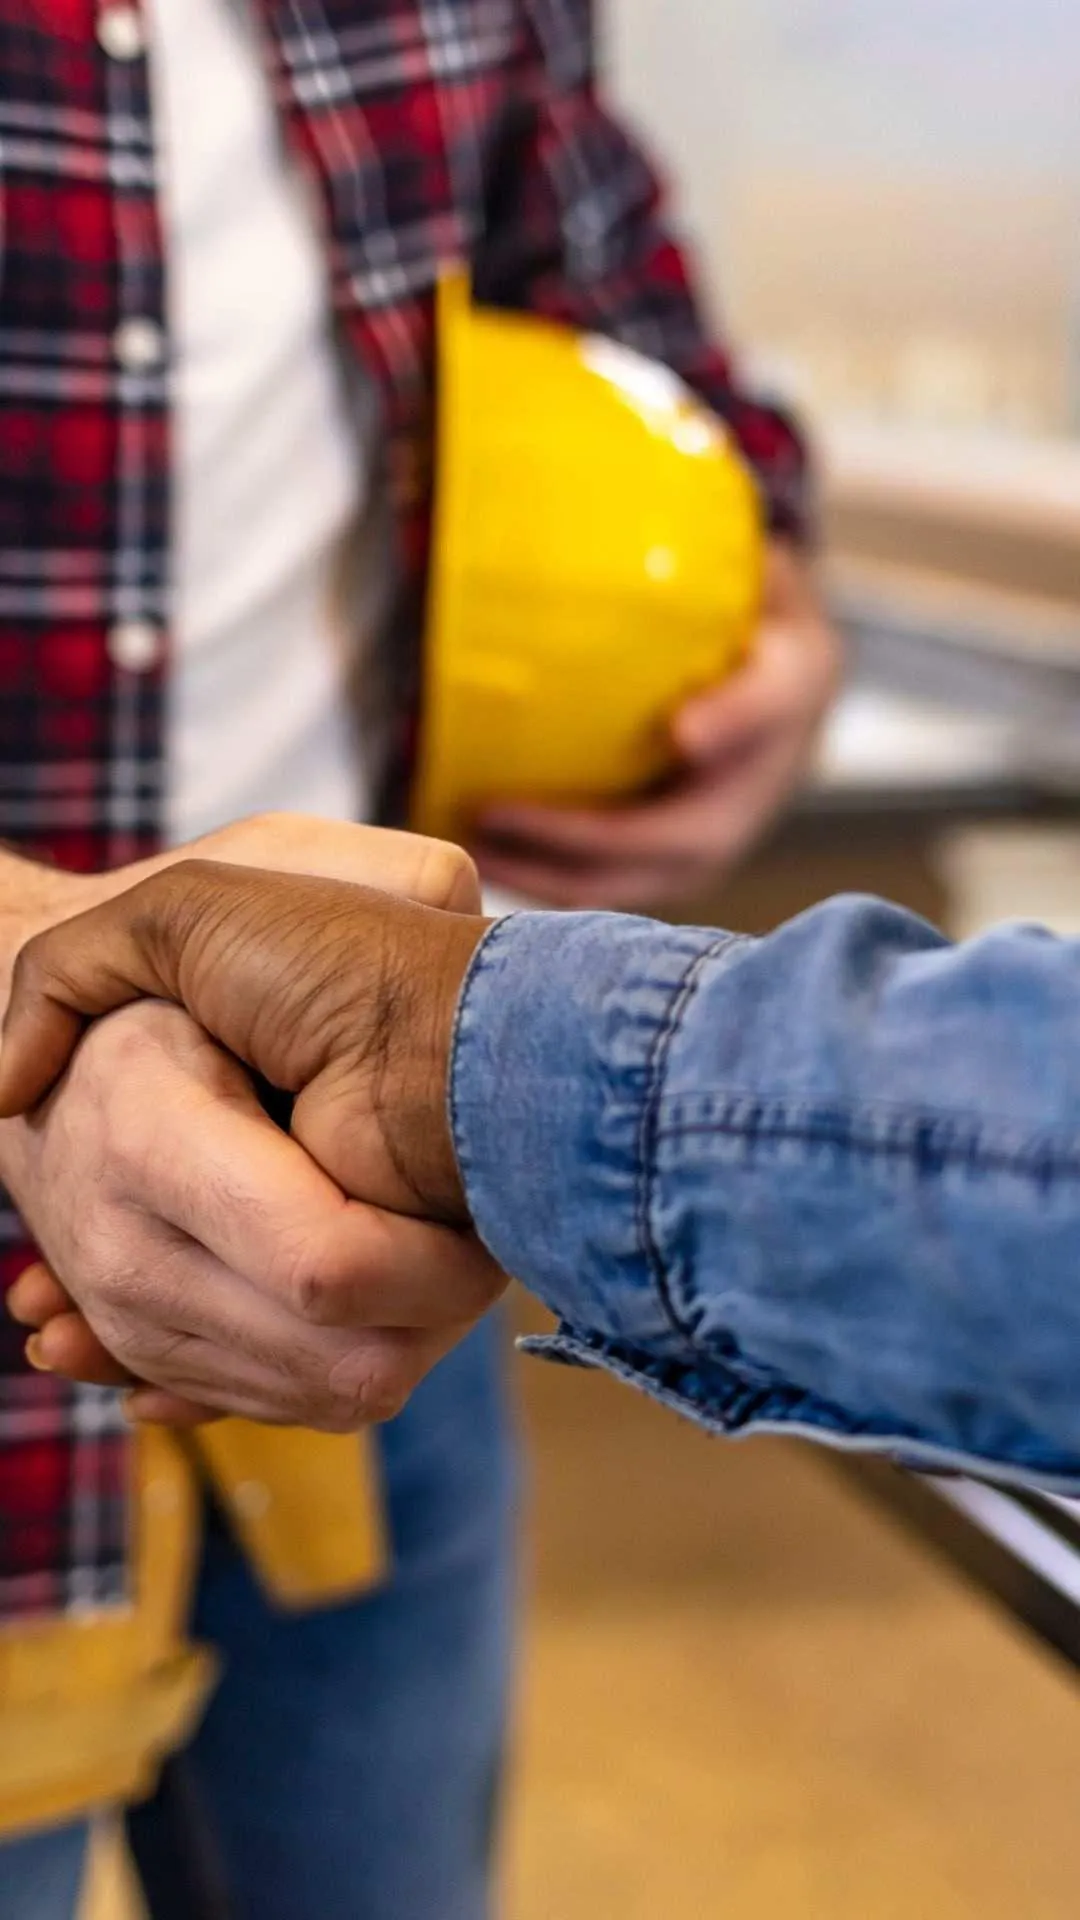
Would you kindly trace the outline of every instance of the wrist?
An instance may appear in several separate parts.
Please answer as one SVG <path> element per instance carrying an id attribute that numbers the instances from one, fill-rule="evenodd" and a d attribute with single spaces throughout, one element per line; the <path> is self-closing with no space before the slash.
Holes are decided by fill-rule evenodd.
<path id="1" fill-rule="evenodd" d="M 390 1149 L 429 1217 L 463 1228 L 469 1224 L 469 1211 L 454 1147 L 449 1112 L 449 1079 L 458 1005 L 475 953 L 493 922 L 481 917 L 432 912 L 427 918 L 425 938 L 419 945 L 395 1021 L 401 1036 L 394 1094 L 383 1110 Z"/>

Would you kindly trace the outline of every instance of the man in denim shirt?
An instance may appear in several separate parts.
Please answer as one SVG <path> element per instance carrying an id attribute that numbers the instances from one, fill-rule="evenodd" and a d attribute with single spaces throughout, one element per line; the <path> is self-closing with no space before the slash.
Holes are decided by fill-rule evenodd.
<path id="1" fill-rule="evenodd" d="M 256 1415 L 336 1427 L 387 1415 L 495 1296 L 497 1265 L 512 1271 L 560 1316 L 560 1332 L 529 1345 L 547 1356 L 610 1370 L 723 1435 L 779 1432 L 1080 1493 L 1080 943 L 1014 927 L 958 949 L 920 920 L 873 899 L 835 899 L 761 941 L 605 915 L 520 914 L 493 924 L 470 912 L 442 914 L 335 883 L 189 863 L 32 942 L 18 973 L 5 1040 L 0 1105 L 19 1108 L 39 1095 L 61 1068 L 85 1017 L 149 993 L 180 1002 L 214 1039 L 294 1095 L 293 1151 L 309 1150 L 343 1192 L 367 1203 L 371 1257 L 292 1304 L 289 1351 L 267 1357 Z M 91 1324 L 105 1311 L 119 1374 L 76 1315 L 46 1325 L 35 1346 L 38 1361 L 92 1377 L 152 1380 L 137 1399 L 148 1417 L 192 1416 L 167 1390 L 228 1409 L 227 1367 L 237 1330 L 223 1300 L 219 1335 L 202 1306 L 203 1373 L 175 1370 L 179 1304 L 101 1302 L 68 1275 Z M 24 1319 L 41 1324 L 71 1303 L 40 1270 L 15 1300 Z"/>

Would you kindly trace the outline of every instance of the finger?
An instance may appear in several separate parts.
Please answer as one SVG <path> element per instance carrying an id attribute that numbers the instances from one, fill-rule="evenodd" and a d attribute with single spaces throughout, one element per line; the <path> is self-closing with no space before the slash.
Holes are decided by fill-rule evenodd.
<path id="1" fill-rule="evenodd" d="M 312 1262 L 306 1256 L 299 1271 L 285 1276 L 284 1303 L 318 1325 L 356 1329 L 380 1328 L 418 1332 L 465 1326 L 482 1317 L 507 1287 L 506 1276 L 474 1235 L 352 1201 L 347 1207 L 348 1246 L 340 1257 Z"/>
<path id="2" fill-rule="evenodd" d="M 839 638 L 817 606 L 803 606 L 797 611 L 780 612 L 763 622 L 753 654 L 735 677 L 689 702 L 675 719 L 674 737 L 677 750 L 689 765 L 713 764 L 749 753 L 755 741 L 784 734 L 809 738 L 824 716 L 836 692 L 842 672 L 842 656 Z"/>
<path id="3" fill-rule="evenodd" d="M 247 1077 L 222 1055 L 220 1097 L 207 1099 L 203 1083 L 193 1086 L 180 1064 L 157 1073 L 138 1127 L 138 1158 L 125 1154 L 124 1179 L 130 1205 L 142 1208 L 160 1236 L 168 1225 L 176 1234 L 173 1244 L 149 1243 L 137 1277 L 143 1321 L 150 1300 L 157 1325 L 189 1330 L 213 1330 L 213 1316 L 246 1280 L 253 1302 L 262 1302 L 276 1318 L 257 1315 L 255 1325 L 265 1325 L 264 1355 L 288 1350 L 306 1313 L 341 1324 L 405 1326 L 466 1321 L 482 1312 L 504 1283 L 498 1270 L 478 1244 L 460 1233 L 407 1220 L 347 1199 L 305 1150 L 319 1146 L 317 1109 L 308 1117 L 301 1099 L 293 1120 L 302 1138 L 289 1139 L 266 1116 Z M 14 1290 L 15 1302 L 48 1311 L 72 1304 L 47 1278 L 31 1273 Z M 146 1370 L 127 1350 L 122 1359 L 135 1373 Z M 111 1346 L 110 1327 L 100 1328 Z"/>
<path id="4" fill-rule="evenodd" d="M 327 993 L 351 954 L 357 955 L 352 1027 L 361 1046 L 365 1009 L 374 1019 L 386 950 L 375 938 L 388 912 L 409 921 L 432 912 L 360 887 L 190 861 L 39 935 L 24 946 L 16 959 L 0 1058 L 0 1115 L 11 1117 L 40 1100 L 65 1069 L 85 1023 L 145 996 L 179 1003 L 213 1037 L 271 1083 L 293 1093 L 318 1074 L 333 1049 L 337 1029 L 312 1013 L 306 978 L 317 957 L 319 934 L 337 943 Z M 407 943 L 411 927 L 397 925 L 397 934 Z M 364 965 L 364 934 L 373 940 Z M 331 963 L 322 950 L 323 974 Z"/>
<path id="5" fill-rule="evenodd" d="M 199 992 L 183 992 L 182 979 L 200 971 L 184 966 L 190 950 L 220 943 L 232 976 L 252 962 L 252 950 L 244 935 L 255 935 L 254 980 L 240 979 L 232 997 L 234 1021 L 242 1026 L 263 983 L 257 976 L 263 941 L 281 912 L 280 894 L 264 891 L 271 876 L 236 867 L 189 861 L 148 879 L 132 889 L 38 935 L 21 949 L 15 964 L 0 1053 L 0 1115 L 11 1117 L 35 1104 L 54 1086 L 68 1064 L 85 1023 L 147 996 L 177 1002 L 237 1055 L 244 1051 L 231 1031 L 219 1032 Z M 318 891 L 318 904 L 326 904 L 322 889 L 336 883 L 295 880 L 289 886 Z M 273 1061 L 250 1061 L 273 1083 Z M 212 974 L 203 986 L 213 996 Z"/>
<path id="6" fill-rule="evenodd" d="M 119 1360 L 140 1381 L 218 1409 L 303 1424 L 314 1402 L 322 1404 L 337 1370 L 349 1363 L 377 1374 L 431 1342 L 451 1344 L 499 1297 L 507 1281 L 484 1250 L 469 1237 L 396 1216 L 372 1216 L 368 1273 L 346 1287 L 341 1280 L 308 1282 L 302 1312 L 248 1282 L 178 1234 L 170 1255 L 132 1275 L 130 1304 L 115 1290 L 98 1331 Z M 383 1313 L 405 1319 L 414 1314 L 419 1325 L 372 1324 Z M 145 1318 L 148 1298 L 153 1303 L 153 1321 Z M 399 1289 L 407 1304 L 397 1307 Z"/>
<path id="7" fill-rule="evenodd" d="M 27 1356 L 34 1368 L 64 1376 L 72 1380 L 104 1387 L 130 1387 L 133 1378 L 128 1370 L 112 1358 L 79 1311 L 68 1311 L 49 1320 L 28 1345 Z"/>
<path id="8" fill-rule="evenodd" d="M 191 859 L 266 869 L 290 875 L 332 879 L 392 893 L 428 906 L 465 913 L 480 912 L 479 884 L 474 866 L 461 848 L 420 835 L 292 814 L 274 814 L 243 821 L 176 850 L 123 870 L 115 878 L 117 892 L 127 891 L 139 881 Z"/>
<path id="9" fill-rule="evenodd" d="M 85 1383 L 114 1388 L 130 1387 L 132 1375 L 110 1357 L 81 1314 L 73 1306 L 70 1296 L 43 1262 L 24 1272 L 12 1293 L 19 1291 L 18 1312 L 11 1315 L 22 1324 L 44 1329 L 30 1356 L 35 1367 Z M 218 1418 L 207 1410 L 177 1400 L 165 1423 L 179 1426 L 198 1424 L 205 1418 Z"/>
<path id="10" fill-rule="evenodd" d="M 777 674 L 767 639 L 763 637 L 757 653 L 725 684 L 715 687 L 687 702 L 675 717 L 672 730 L 676 752 L 691 767 L 712 763 L 744 753 L 761 734 L 776 724 L 778 717 L 786 710 L 789 694 L 783 679 Z"/>
<path id="11" fill-rule="evenodd" d="M 212 1256 L 222 1271 L 247 1281 L 257 1295 L 301 1319 L 310 1313 L 326 1324 L 406 1327 L 466 1321 L 481 1314 L 505 1282 L 491 1258 L 470 1236 L 347 1198 L 320 1165 L 331 1158 L 334 1142 L 323 1137 L 325 1113 L 318 1099 L 301 1094 L 293 1110 L 293 1137 L 288 1137 L 267 1117 L 244 1073 L 222 1056 L 225 1098 L 209 1100 L 180 1073 L 159 1078 L 140 1129 L 139 1160 L 125 1169 L 128 1194 L 155 1220 L 166 1222 L 193 1248 Z M 176 1325 L 193 1325 L 177 1310 Z"/>
<path id="12" fill-rule="evenodd" d="M 153 1388 L 144 1387 L 133 1389 L 124 1399 L 124 1415 L 134 1424 L 158 1425 L 179 1430 L 185 1430 L 215 1423 L 229 1416 L 217 1410 Z"/>
<path id="13" fill-rule="evenodd" d="M 9 1315 L 17 1324 L 38 1330 L 56 1316 L 71 1311 L 74 1305 L 70 1295 L 53 1273 L 42 1261 L 27 1268 L 9 1290 L 6 1302 Z"/>
<path id="14" fill-rule="evenodd" d="M 360 1336 L 303 1325 L 197 1251 L 178 1264 L 174 1274 L 153 1276 L 159 1318 L 151 1324 L 126 1315 L 122 1304 L 111 1303 L 108 1337 L 122 1357 L 115 1373 L 105 1373 L 72 1345 L 44 1345 L 37 1357 L 46 1370 L 68 1373 L 101 1384 L 154 1389 L 202 1410 L 302 1424 L 311 1403 L 322 1398 L 334 1369 L 351 1351 Z M 63 1323 L 54 1321 L 37 1339 L 46 1344 Z"/>
<path id="15" fill-rule="evenodd" d="M 239 1084 L 229 1102 L 177 1099 L 159 1101 L 156 1118 L 146 1120 L 143 1158 L 129 1175 L 131 1198 L 214 1258 L 224 1272 L 245 1279 L 259 1296 L 291 1315 L 324 1314 L 317 1302 L 337 1301 L 338 1324 L 406 1326 L 478 1313 L 497 1268 L 464 1236 L 348 1199 L 315 1161 L 330 1151 L 321 1136 L 318 1101 L 310 1109 L 303 1094 L 295 1105 L 291 1139 L 270 1121 L 238 1071 Z"/>
<path id="16" fill-rule="evenodd" d="M 224 935 L 234 959 L 238 942 L 229 938 L 229 917 L 251 907 L 250 870 L 190 862 L 142 882 L 137 887 L 37 936 L 23 947 L 16 960 L 0 1055 L 0 1114 L 10 1118 L 39 1101 L 59 1079 L 71 1057 L 86 1021 L 113 1012 L 143 996 L 186 1003 L 179 982 L 190 940 Z M 201 1003 L 186 1009 L 209 1028 Z M 215 1035 L 229 1045 L 230 1035 Z"/>
<path id="17" fill-rule="evenodd" d="M 234 1365 L 230 1353 L 213 1342 L 193 1339 L 185 1343 L 183 1358 L 175 1363 L 181 1384 L 164 1392 L 142 1385 L 128 1398 L 132 1418 L 156 1421 L 180 1403 L 222 1416 L 238 1417 L 269 1426 L 299 1426 L 330 1432 L 355 1431 L 394 1418 L 419 1383 L 456 1343 L 453 1333 L 429 1334 L 372 1330 L 354 1338 L 316 1376 L 302 1382 Z"/>
<path id="18" fill-rule="evenodd" d="M 601 868 L 624 864 L 658 867 L 674 861 L 691 868 L 724 857 L 726 790 L 730 773 L 717 772 L 710 776 L 681 783 L 677 789 L 648 801 L 611 809 L 530 811 L 515 815 L 515 828 L 520 828 L 520 846 L 508 847 L 509 827 L 496 844 L 477 847 L 486 874 L 490 871 L 490 862 L 508 857 L 550 865 L 575 861 L 579 868 Z"/>
<path id="19" fill-rule="evenodd" d="M 750 757 L 731 772 L 725 796 L 722 866 L 732 866 L 754 845 L 792 796 L 806 770 L 808 753 L 801 742 L 782 741 L 771 749 Z"/>
<path id="20" fill-rule="evenodd" d="M 11 1118 L 37 1104 L 61 1077 L 75 1049 L 87 1019 L 115 1010 L 142 996 L 171 998 L 159 967 L 146 955 L 127 915 L 138 912 L 139 889 L 133 907 L 118 899 L 63 924 L 62 945 L 54 928 L 26 945 L 17 957 L 3 1031 L 3 1045 L 0 1057 L 0 1116 Z"/>

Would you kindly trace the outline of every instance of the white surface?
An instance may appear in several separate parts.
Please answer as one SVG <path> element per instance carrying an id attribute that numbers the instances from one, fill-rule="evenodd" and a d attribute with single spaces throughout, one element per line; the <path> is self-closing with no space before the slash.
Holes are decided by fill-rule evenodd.
<path id="1" fill-rule="evenodd" d="M 520 911 L 527 911 L 535 909 L 537 903 L 524 896 L 520 896 L 502 888 L 484 887 L 483 912 L 488 918 L 498 918 Z"/>
<path id="2" fill-rule="evenodd" d="M 347 625 L 333 598 L 343 584 L 345 549 L 364 506 L 365 460 L 352 428 L 331 332 L 323 252 L 303 183 L 282 152 L 277 121 L 246 7 L 233 0 L 149 0 L 151 55 L 164 169 L 175 412 L 175 664 L 170 699 L 169 831 L 180 842 L 253 810 L 286 807 L 333 817 L 352 816 L 365 801 L 346 699 Z"/>
<path id="3" fill-rule="evenodd" d="M 972 716 L 869 689 L 856 688 L 840 701 L 825 736 L 816 784 L 830 792 L 847 789 L 893 791 L 982 787 L 1022 776 L 1029 768 L 1023 740 L 1008 721 Z"/>
<path id="4" fill-rule="evenodd" d="M 930 1483 L 936 1495 L 962 1512 L 1075 1605 L 1080 1605 L 1080 1556 L 1074 1548 L 995 1488 L 975 1482 L 938 1480 Z M 1074 1503 L 1060 1502 L 1067 1507 Z"/>

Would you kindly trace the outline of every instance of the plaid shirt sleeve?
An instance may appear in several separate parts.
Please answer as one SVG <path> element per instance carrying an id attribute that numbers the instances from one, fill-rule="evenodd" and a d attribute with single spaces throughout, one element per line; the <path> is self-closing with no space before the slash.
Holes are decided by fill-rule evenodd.
<path id="1" fill-rule="evenodd" d="M 773 533 L 801 542 L 810 537 L 812 517 L 810 466 L 801 432 L 783 411 L 749 394 L 727 349 L 712 338 L 703 322 L 688 264 L 666 220 L 662 187 L 648 160 L 605 108 L 598 91 L 591 0 L 521 0 L 517 80 L 501 132 L 502 148 L 488 174 L 493 184 L 477 278 L 477 296 L 494 304 L 544 313 L 582 329 L 600 331 L 670 366 L 725 419 L 759 477 Z"/>

